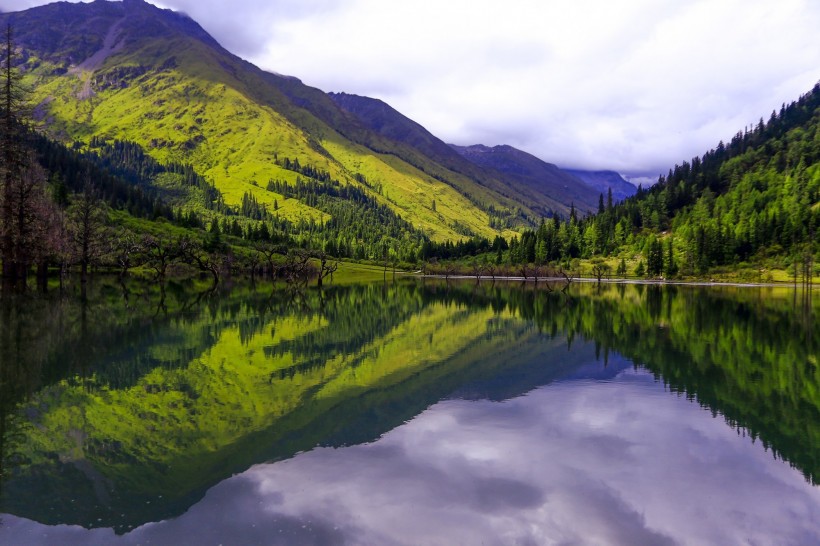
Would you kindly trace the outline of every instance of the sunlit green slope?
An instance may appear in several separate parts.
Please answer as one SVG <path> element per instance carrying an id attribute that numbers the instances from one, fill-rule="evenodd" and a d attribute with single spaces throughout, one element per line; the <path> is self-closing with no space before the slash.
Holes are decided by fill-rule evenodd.
<path id="1" fill-rule="evenodd" d="M 0 17 L 0 24 L 12 23 L 25 61 L 26 82 L 31 86 L 37 107 L 36 116 L 42 130 L 63 140 L 89 142 L 92 137 L 134 141 L 161 162 L 190 163 L 224 194 L 227 205 L 238 205 L 247 191 L 273 211 L 275 201 L 281 218 L 327 220 L 327 215 L 301 202 L 267 190 L 268 180 L 295 182 L 298 173 L 278 166 L 276 160 L 291 159 L 327 172 L 343 183 L 366 185 L 380 200 L 435 240 L 457 239 L 469 235 L 495 236 L 490 214 L 502 215 L 518 226 L 536 218 L 525 199 L 503 195 L 461 174 L 450 171 L 410 147 L 374 134 L 320 91 L 303 85 L 298 80 L 266 73 L 225 51 L 191 19 L 137 0 L 118 3 L 54 4 Z"/>

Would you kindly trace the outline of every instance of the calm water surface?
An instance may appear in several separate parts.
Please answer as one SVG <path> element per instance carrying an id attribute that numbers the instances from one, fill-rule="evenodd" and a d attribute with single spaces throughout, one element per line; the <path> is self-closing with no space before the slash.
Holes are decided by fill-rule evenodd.
<path id="1" fill-rule="evenodd" d="M 820 326 L 816 320 L 820 298 L 807 299 L 787 289 L 684 288 L 648 286 L 574 286 L 566 293 L 516 285 L 410 283 L 327 288 L 300 293 L 239 286 L 225 293 L 197 292 L 195 286 L 171 284 L 163 296 L 154 285 L 95 285 L 86 300 L 68 294 L 0 300 L 0 544 L 381 544 L 722 544 L 820 545 Z"/>

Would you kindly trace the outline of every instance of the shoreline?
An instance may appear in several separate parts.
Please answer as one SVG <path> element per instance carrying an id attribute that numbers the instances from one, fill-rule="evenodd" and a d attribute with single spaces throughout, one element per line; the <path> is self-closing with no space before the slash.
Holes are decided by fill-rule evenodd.
<path id="1" fill-rule="evenodd" d="M 617 278 L 599 280 L 595 278 L 583 277 L 572 278 L 571 283 L 615 284 L 634 285 L 658 285 L 708 287 L 770 288 L 804 288 L 805 284 L 799 283 L 772 282 L 762 283 L 731 281 L 715 281 L 697 280 L 689 281 Z M 564 283 L 568 281 L 563 277 L 537 277 L 508 276 L 462 275 L 427 275 L 413 272 L 402 274 L 406 277 L 415 277 L 424 279 L 467 280 L 488 281 L 492 282 L 499 281 L 509 282 L 514 281 L 537 284 L 542 283 Z M 812 291 L 819 289 L 820 284 L 811 284 Z"/>

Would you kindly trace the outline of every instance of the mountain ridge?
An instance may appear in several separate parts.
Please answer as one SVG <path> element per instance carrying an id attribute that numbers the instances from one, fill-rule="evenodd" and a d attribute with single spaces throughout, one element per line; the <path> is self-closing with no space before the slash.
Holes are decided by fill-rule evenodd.
<path id="1" fill-rule="evenodd" d="M 544 161 L 528 153 L 508 145 L 499 145 L 491 147 L 485 145 L 459 146 L 450 144 L 453 149 L 468 160 L 480 166 L 501 172 L 520 185 L 537 190 L 546 186 L 553 192 L 560 191 L 566 200 L 581 214 L 590 214 L 596 211 L 599 197 L 599 192 L 575 176 L 550 163 Z"/>
<path id="2" fill-rule="evenodd" d="M 263 189 L 269 179 L 295 184 L 296 174 L 273 165 L 275 157 L 294 159 L 327 172 L 343 184 L 360 185 L 367 192 L 378 186 L 384 190 L 375 197 L 435 240 L 455 240 L 467 236 L 511 236 L 515 229 L 537 225 L 539 217 L 567 214 L 573 200 L 551 195 L 549 190 L 522 186 L 498 172 L 489 172 L 465 160 L 427 130 L 382 102 L 387 114 L 405 119 L 426 142 L 409 142 L 371 126 L 371 121 L 337 104 L 333 95 L 305 85 L 297 78 L 264 71 L 226 50 L 190 17 L 138 0 L 107 2 L 102 0 L 87 4 L 58 3 L 0 15 L 0 21 L 22 29 L 17 35 L 29 81 L 36 87 L 40 128 L 64 143 L 89 142 L 92 137 L 133 141 L 160 162 L 190 163 L 223 194 L 227 205 L 238 206 L 246 192 L 270 209 L 279 203 L 278 215 L 295 222 L 304 217 L 325 223 L 329 216 L 304 204 Z M 208 105 L 228 103 L 221 111 Z"/>
<path id="3" fill-rule="evenodd" d="M 592 210 L 597 201 L 597 194 L 585 191 L 585 184 L 577 179 L 571 179 L 554 170 L 543 173 L 544 177 L 539 183 L 509 177 L 512 173 L 497 169 L 491 165 L 478 163 L 461 153 L 454 147 L 437 138 L 421 125 L 397 111 L 390 105 L 378 99 L 345 93 L 329 93 L 330 97 L 343 109 L 358 117 L 364 124 L 380 134 L 394 141 L 405 142 L 455 171 L 484 180 L 486 184 L 502 192 L 513 191 L 524 195 L 524 199 L 546 203 L 546 208 L 541 209 L 542 216 L 562 215 L 567 216 L 573 204 L 586 211 Z M 565 192 L 564 185 L 576 191 Z"/>
<path id="4" fill-rule="evenodd" d="M 606 196 L 611 189 L 614 202 L 619 202 L 637 193 L 637 187 L 623 178 L 620 174 L 615 171 L 609 170 L 598 170 L 590 171 L 578 169 L 573 169 L 563 168 L 562 170 L 580 179 L 585 183 Z"/>

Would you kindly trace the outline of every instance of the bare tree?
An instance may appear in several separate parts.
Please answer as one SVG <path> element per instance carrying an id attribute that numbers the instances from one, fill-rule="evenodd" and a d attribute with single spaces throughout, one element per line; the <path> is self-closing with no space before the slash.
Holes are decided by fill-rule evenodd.
<path id="1" fill-rule="evenodd" d="M 289 251 L 287 255 L 285 265 L 281 268 L 281 272 L 287 283 L 293 285 L 304 285 L 310 277 L 312 277 L 316 272 L 315 268 L 310 261 L 311 258 L 310 253 L 303 251 Z"/>
<path id="2" fill-rule="evenodd" d="M 218 285 L 220 280 L 220 271 L 222 264 L 223 255 L 217 252 L 208 252 L 201 243 L 188 238 L 183 238 L 178 243 L 178 248 L 179 256 L 189 260 L 195 264 L 201 271 L 209 272 L 212 276 L 214 288 Z"/>
<path id="3" fill-rule="evenodd" d="M 329 264 L 329 256 L 324 252 L 318 252 L 315 256 L 320 262 L 320 267 L 317 279 L 317 286 L 321 287 L 323 284 L 323 279 L 328 276 L 332 276 L 337 270 L 339 265 L 337 261 L 331 261 Z"/>
<path id="4" fill-rule="evenodd" d="M 113 247 L 113 256 L 120 270 L 120 278 L 124 277 L 131 268 L 138 265 L 142 262 L 140 256 L 144 249 L 143 242 L 135 235 L 131 231 L 124 230 L 119 233 L 114 242 Z"/>
<path id="5" fill-rule="evenodd" d="M 284 247 L 272 245 L 264 243 L 256 243 L 254 246 L 255 251 L 264 257 L 268 265 L 267 273 L 271 278 L 278 275 L 280 268 L 275 262 L 274 257 L 277 256 L 287 256 L 287 251 Z"/>
<path id="6" fill-rule="evenodd" d="M 576 272 L 569 268 L 559 267 L 558 272 L 565 280 L 565 284 L 561 291 L 567 292 L 566 291 L 569 287 L 575 278 L 576 276 Z"/>
<path id="7" fill-rule="evenodd" d="M 81 270 L 81 283 L 86 283 L 89 266 L 97 264 L 104 252 L 103 245 L 107 220 L 107 213 L 101 200 L 96 197 L 90 183 L 87 179 L 82 193 L 76 196 L 68 210 L 68 230 L 75 254 L 75 263 L 79 263 Z"/>
<path id="8" fill-rule="evenodd" d="M 487 274 L 491 276 L 493 282 L 495 282 L 496 278 L 496 277 L 499 273 L 499 267 L 493 263 L 492 262 L 488 262 L 485 267 L 486 271 Z"/>
<path id="9" fill-rule="evenodd" d="M 448 263 L 443 264 L 443 273 L 446 280 L 449 280 L 449 277 L 455 275 L 458 271 L 458 267 L 455 263 L 451 262 L 446 262 Z"/>
<path id="10" fill-rule="evenodd" d="M 156 273 L 156 277 L 160 282 L 164 282 L 166 275 L 168 266 L 180 257 L 181 251 L 179 241 L 168 235 L 163 234 L 155 236 L 149 235 L 144 237 L 142 243 L 144 250 L 147 263 Z"/>
<path id="11" fill-rule="evenodd" d="M 36 220 L 33 224 L 32 241 L 29 246 L 31 253 L 30 258 L 37 267 L 37 283 L 44 292 L 47 288 L 49 266 L 53 264 L 64 265 L 70 253 L 70 247 L 63 214 L 57 205 L 46 196 L 43 185 L 40 191 L 32 202 L 33 216 Z M 41 169 L 41 173 L 44 178 L 45 174 Z"/>
<path id="12" fill-rule="evenodd" d="M 472 275 L 476 278 L 476 282 L 480 282 L 479 281 L 485 270 L 485 265 L 480 261 L 476 257 L 471 263 L 471 271 Z"/>
<path id="13" fill-rule="evenodd" d="M 25 289 L 28 272 L 33 264 L 45 261 L 45 257 L 51 254 L 51 244 L 58 244 L 51 238 L 59 232 L 59 213 L 47 198 L 45 191 L 46 172 L 30 157 L 28 164 L 17 177 L 11 180 L 13 217 L 10 223 L 4 223 L 6 233 L 10 234 L 12 243 L 11 264 L 15 267 L 10 272 L 9 281 L 13 280 L 19 289 Z"/>

